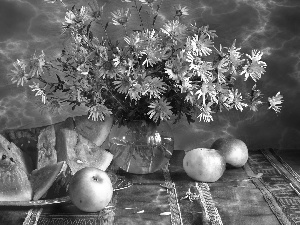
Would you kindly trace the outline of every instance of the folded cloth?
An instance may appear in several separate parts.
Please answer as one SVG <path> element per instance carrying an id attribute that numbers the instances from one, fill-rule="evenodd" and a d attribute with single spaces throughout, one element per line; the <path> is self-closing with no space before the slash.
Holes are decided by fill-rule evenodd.
<path id="1" fill-rule="evenodd" d="M 86 213 L 79 210 L 70 202 L 68 202 L 30 209 L 23 221 L 24 225 L 31 224 L 111 224 L 155 224 L 169 225 L 210 224 L 219 225 L 224 224 L 239 225 L 262 224 L 266 225 L 287 224 L 294 224 L 290 221 L 296 221 L 300 217 L 299 202 L 299 197 L 294 189 L 297 188 L 296 177 L 284 162 L 279 160 L 274 151 L 267 150 L 249 151 L 248 169 L 252 170 L 252 175 L 261 173 L 264 175 L 256 177 L 247 175 L 245 168 L 227 169 L 221 179 L 214 183 L 196 182 L 187 176 L 182 167 L 182 161 L 185 151 L 175 151 L 170 161 L 170 165 L 152 174 L 142 175 L 135 175 L 118 170 L 118 176 L 132 181 L 133 185 L 129 188 L 119 189 L 115 191 L 111 202 L 107 208 L 97 213 Z M 0 216 L 3 211 L 0 207 Z"/>
<path id="2" fill-rule="evenodd" d="M 282 224 L 300 224 L 300 176 L 285 162 L 276 153 L 274 149 L 263 149 L 252 153 L 250 156 L 249 164 L 254 173 L 261 173 L 264 175 L 260 178 L 253 179 L 254 183 L 261 192 L 268 203 L 273 212 L 281 223 Z"/>

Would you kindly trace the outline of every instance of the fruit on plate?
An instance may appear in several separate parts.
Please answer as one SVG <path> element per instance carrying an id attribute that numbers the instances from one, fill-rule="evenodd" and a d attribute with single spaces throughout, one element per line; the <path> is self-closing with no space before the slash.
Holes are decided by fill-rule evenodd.
<path id="1" fill-rule="evenodd" d="M 211 148 L 218 150 L 219 150 L 225 159 L 226 163 L 234 167 L 241 167 L 245 165 L 248 159 L 248 149 L 245 143 L 241 140 L 234 138 L 219 138 L 212 144 Z"/>
<path id="2" fill-rule="evenodd" d="M 113 158 L 112 154 L 101 147 L 98 146 L 73 130 L 67 129 L 62 129 L 57 132 L 56 142 L 57 156 L 57 161 L 66 161 L 72 170 L 72 174 L 74 174 L 79 170 L 86 167 L 94 167 L 100 169 L 104 171 L 108 168 Z"/>
<path id="3" fill-rule="evenodd" d="M 224 157 L 220 153 L 220 152 L 214 149 L 201 148 L 197 148 L 186 152 L 186 153 L 183 159 L 183 167 L 188 176 L 195 180 L 203 182 L 214 182 L 218 180 L 223 174 L 226 168 L 226 163 Z"/>
<path id="4" fill-rule="evenodd" d="M 64 161 L 60 171 L 56 177 L 55 181 L 53 183 L 46 193 L 41 197 L 44 199 L 50 199 L 64 197 L 68 196 L 68 188 L 70 181 L 72 177 L 72 173 L 70 168 L 68 164 Z"/>
<path id="5" fill-rule="evenodd" d="M 44 196 L 53 184 L 56 179 L 57 179 L 58 175 L 66 170 L 67 165 L 65 161 L 64 161 L 59 162 L 54 164 L 48 165 L 39 169 L 33 170 L 32 174 L 30 176 L 30 181 L 32 185 L 33 196 L 32 200 L 38 200 Z M 59 196 L 54 196 L 57 197 Z"/>
<path id="6" fill-rule="evenodd" d="M 96 168 L 92 167 L 86 167 L 81 169 L 74 174 L 69 185 L 69 195 L 71 200 L 73 204 L 81 210 L 87 212 L 97 212 L 101 210 L 106 207 L 109 203 L 112 197 L 113 193 L 113 187 L 110 179 L 106 172 Z"/>
<path id="7" fill-rule="evenodd" d="M 57 163 L 57 154 L 55 146 L 56 142 L 55 129 L 55 125 L 51 125 L 46 127 L 41 130 L 39 136 L 38 134 L 37 151 L 37 164 L 36 168 L 39 169 L 47 165 L 51 165 L 52 164 Z"/>
<path id="8" fill-rule="evenodd" d="M 98 146 L 101 146 L 108 136 L 110 132 L 113 123 L 113 119 L 114 118 L 106 116 L 104 121 L 92 121 L 94 120 L 87 118 L 89 117 L 85 115 L 83 116 L 78 116 L 74 117 L 75 123 L 76 124 L 75 129 L 78 133 L 90 141 L 94 143 Z"/>
<path id="9" fill-rule="evenodd" d="M 47 193 L 47 198 L 51 196 L 53 198 L 66 196 L 67 190 L 71 175 L 71 171 L 67 163 L 63 161 L 58 163 L 51 164 L 31 172 L 29 168 L 32 168 L 32 161 L 27 159 L 27 155 L 21 151 L 14 143 L 10 142 L 0 135 L 0 201 L 24 201 L 37 200 L 46 195 Z"/>
<path id="10" fill-rule="evenodd" d="M 10 156 L 7 158 L 13 158 L 14 162 L 23 170 L 25 171 L 27 175 L 31 173 L 32 169 L 32 162 L 30 157 L 19 148 L 12 142 L 8 141 L 5 137 L 0 134 L 0 147 L 2 150 L 1 152 L 5 151 L 6 156 Z"/>
<path id="11" fill-rule="evenodd" d="M 4 148 L 0 147 L 0 201 L 27 201 L 31 200 L 32 192 L 31 185 L 29 181 L 26 173 L 23 168 L 18 165 L 15 160 Z"/>

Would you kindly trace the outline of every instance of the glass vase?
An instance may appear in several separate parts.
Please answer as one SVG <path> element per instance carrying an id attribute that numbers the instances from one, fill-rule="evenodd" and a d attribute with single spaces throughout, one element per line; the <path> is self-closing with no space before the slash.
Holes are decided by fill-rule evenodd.
<path id="1" fill-rule="evenodd" d="M 174 138 L 170 127 L 166 121 L 162 121 L 159 126 L 153 124 L 149 124 L 143 121 L 133 121 L 124 126 L 114 125 L 109 135 L 109 149 L 112 154 L 114 154 L 113 163 L 118 167 L 127 172 L 135 174 L 145 174 L 152 173 L 162 168 L 169 160 L 173 154 L 174 146 Z"/>

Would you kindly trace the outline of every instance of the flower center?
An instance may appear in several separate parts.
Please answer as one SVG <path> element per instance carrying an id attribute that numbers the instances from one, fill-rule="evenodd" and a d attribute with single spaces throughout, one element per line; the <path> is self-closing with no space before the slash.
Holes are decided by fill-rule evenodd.
<path id="1" fill-rule="evenodd" d="M 117 19 L 117 21 L 122 25 L 126 24 L 128 21 L 128 17 L 124 16 Z"/>
<path id="2" fill-rule="evenodd" d="M 179 17 L 183 15 L 182 11 L 180 10 L 176 10 L 176 16 L 178 16 Z"/>
<path id="3" fill-rule="evenodd" d="M 111 70 L 112 66 L 111 62 L 107 62 L 109 61 L 105 62 L 103 65 L 103 68 L 106 70 Z"/>
<path id="4" fill-rule="evenodd" d="M 60 106 L 60 104 L 57 100 L 53 100 L 51 103 L 54 108 L 59 108 Z"/>
<path id="5" fill-rule="evenodd" d="M 100 18 L 101 16 L 101 12 L 100 11 L 96 11 L 92 13 L 92 17 L 95 18 Z"/>
<path id="6" fill-rule="evenodd" d="M 193 61 L 193 64 L 196 65 L 200 65 L 201 63 L 201 59 L 197 58 L 196 57 Z"/>
<path id="7" fill-rule="evenodd" d="M 172 72 L 175 74 L 178 74 L 179 72 L 179 68 L 175 66 L 172 68 Z"/>

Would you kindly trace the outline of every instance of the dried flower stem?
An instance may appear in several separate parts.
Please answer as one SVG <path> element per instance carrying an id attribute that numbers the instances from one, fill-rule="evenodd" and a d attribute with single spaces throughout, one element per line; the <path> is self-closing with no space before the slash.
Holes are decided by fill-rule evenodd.
<path id="1" fill-rule="evenodd" d="M 126 108 L 119 100 L 110 90 L 109 86 L 107 84 L 107 88 L 106 89 L 111 95 L 118 103 L 124 110 Z"/>
<path id="2" fill-rule="evenodd" d="M 144 32 L 144 26 L 140 11 L 141 9 L 142 8 L 138 9 L 137 2 L 138 1 L 134 0 L 135 5 L 134 6 L 138 13 L 140 21 L 140 25 L 142 28 Z"/>
<path id="3" fill-rule="evenodd" d="M 152 25 L 154 29 L 155 24 L 159 11 L 161 8 L 163 1 L 164 0 L 161 0 L 159 6 L 158 4 L 158 8 L 157 8 L 155 17 L 153 18 L 153 22 Z"/>
<path id="4" fill-rule="evenodd" d="M 104 31 L 106 40 L 107 40 L 109 45 L 110 45 L 110 41 L 107 31 L 106 26 L 104 26 L 102 20 L 98 21 L 100 22 L 97 21 L 96 23 L 100 24 L 102 28 Z"/>
<path id="5" fill-rule="evenodd" d="M 127 28 L 126 24 L 123 25 L 125 36 L 128 36 Z"/>

